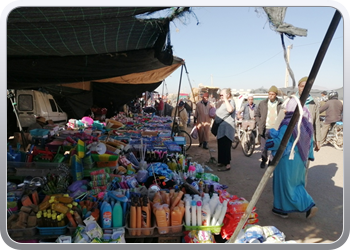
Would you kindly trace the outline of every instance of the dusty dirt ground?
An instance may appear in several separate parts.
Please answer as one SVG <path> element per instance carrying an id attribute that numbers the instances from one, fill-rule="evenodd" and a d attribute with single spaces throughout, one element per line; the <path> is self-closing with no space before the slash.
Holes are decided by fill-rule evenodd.
<path id="1" fill-rule="evenodd" d="M 274 226 L 286 235 L 286 240 L 291 240 L 301 243 L 334 243 L 342 236 L 343 226 L 343 152 L 337 150 L 330 146 L 323 146 L 320 151 L 315 154 L 315 161 L 311 163 L 309 171 L 307 189 L 309 193 L 313 198 L 319 210 L 315 217 L 306 220 L 306 213 L 291 213 L 287 219 L 279 218 L 271 212 L 273 202 L 272 183 L 272 178 L 270 178 L 263 191 L 256 205 L 259 221 L 256 225 L 265 226 Z M 210 156 L 209 151 L 198 146 L 198 140 L 193 140 L 191 148 L 187 152 L 187 156 L 192 157 L 192 161 L 208 166 L 214 171 L 206 171 L 217 175 L 220 179 L 220 183 L 228 186 L 227 190 L 230 194 L 245 198 L 250 201 L 266 169 L 260 169 L 260 149 L 256 149 L 251 157 L 244 156 L 240 145 L 235 149 L 231 149 L 231 170 L 226 172 L 218 172 L 216 164 L 208 163 Z M 211 135 L 209 146 L 212 155 L 217 161 L 217 145 L 215 137 Z M 227 242 L 220 237 L 216 237 L 218 242 Z M 186 129 L 190 131 L 191 127 Z"/>

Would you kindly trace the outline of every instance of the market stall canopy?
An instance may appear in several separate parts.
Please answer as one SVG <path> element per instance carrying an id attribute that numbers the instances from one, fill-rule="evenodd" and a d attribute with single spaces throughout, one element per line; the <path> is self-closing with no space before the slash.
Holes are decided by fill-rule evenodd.
<path id="1" fill-rule="evenodd" d="M 183 59 L 173 56 L 169 33 L 169 24 L 173 19 L 191 10 L 187 7 L 44 7 L 20 7 L 12 11 L 8 16 L 7 25 L 7 88 L 12 89 L 57 88 L 66 87 L 90 91 L 95 87 L 91 85 L 101 85 L 110 86 L 114 84 L 129 85 L 132 98 L 123 96 L 124 100 L 134 98 L 141 91 L 151 91 L 158 87 L 165 78 L 183 64 Z M 159 11 L 167 11 L 168 15 L 158 18 L 151 18 L 151 15 Z M 141 89 L 139 85 L 145 85 Z M 118 95 L 118 91 L 113 93 Z"/>

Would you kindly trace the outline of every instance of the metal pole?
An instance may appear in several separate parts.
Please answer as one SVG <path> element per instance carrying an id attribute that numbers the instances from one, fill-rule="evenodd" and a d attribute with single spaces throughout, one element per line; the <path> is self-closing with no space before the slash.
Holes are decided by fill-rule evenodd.
<path id="1" fill-rule="evenodd" d="M 181 68 L 180 80 L 179 85 L 177 99 L 176 103 L 174 116 L 173 119 L 173 124 L 171 134 L 171 136 L 174 132 L 174 128 L 175 120 L 177 113 L 178 109 L 178 105 L 180 94 L 181 85 L 183 70 L 185 64 L 183 64 Z"/>
<path id="2" fill-rule="evenodd" d="M 235 230 L 228 243 L 234 243 L 239 233 L 245 224 L 248 218 L 260 196 L 263 190 L 266 185 L 267 181 L 273 172 L 278 163 L 281 158 L 284 151 L 291 135 L 294 127 L 299 117 L 299 111 L 297 106 L 296 108 L 278 149 L 272 161 L 269 165 L 262 178 L 252 198 Z M 301 105 L 304 106 L 306 100 L 308 96 L 313 84 L 321 65 L 327 50 L 341 18 L 341 14 L 336 10 L 336 11 L 322 43 L 311 70 L 305 86 L 300 98 Z"/>
<path id="3" fill-rule="evenodd" d="M 187 70 L 186 64 L 182 64 L 184 65 L 187 76 L 191 91 L 193 99 L 194 103 L 195 102 L 195 98 L 192 86 L 189 78 L 189 74 Z"/>

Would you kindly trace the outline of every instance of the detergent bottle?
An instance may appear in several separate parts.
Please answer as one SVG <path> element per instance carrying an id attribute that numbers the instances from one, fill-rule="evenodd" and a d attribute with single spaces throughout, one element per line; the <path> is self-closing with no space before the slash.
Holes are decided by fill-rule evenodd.
<path id="1" fill-rule="evenodd" d="M 101 222 L 101 227 L 104 228 L 108 228 L 112 227 L 112 208 L 110 204 L 107 200 L 104 200 L 101 206 L 101 216 L 100 214 Z"/>
<path id="2" fill-rule="evenodd" d="M 171 212 L 171 226 L 178 226 L 182 224 L 182 217 L 183 219 L 182 213 L 179 207 L 177 205 Z"/>
<path id="3" fill-rule="evenodd" d="M 123 225 L 123 214 L 122 207 L 120 201 L 117 201 L 114 205 L 112 215 L 112 223 L 113 227 L 122 227 Z"/>
<path id="4" fill-rule="evenodd" d="M 204 226 L 210 226 L 211 213 L 209 205 L 209 203 L 207 202 L 202 205 L 202 220 L 201 225 Z"/>
<path id="5" fill-rule="evenodd" d="M 160 234 L 164 234 L 168 233 L 169 229 L 168 228 L 168 224 L 166 216 L 166 212 L 163 206 L 165 205 L 160 205 L 156 207 L 155 214 L 158 230 L 162 233 Z"/>

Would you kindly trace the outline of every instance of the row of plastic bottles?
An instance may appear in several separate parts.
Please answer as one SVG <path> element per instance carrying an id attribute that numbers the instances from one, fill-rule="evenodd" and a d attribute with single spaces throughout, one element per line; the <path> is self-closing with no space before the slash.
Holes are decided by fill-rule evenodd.
<path id="1" fill-rule="evenodd" d="M 209 196 L 209 193 L 204 193 L 204 196 L 202 197 L 198 195 L 193 195 L 193 197 L 187 193 L 184 198 L 185 204 L 185 222 L 187 226 L 220 226 L 222 223 L 226 213 L 227 209 L 227 200 L 224 200 L 222 204 L 217 193 L 213 193 L 212 197 Z"/>

